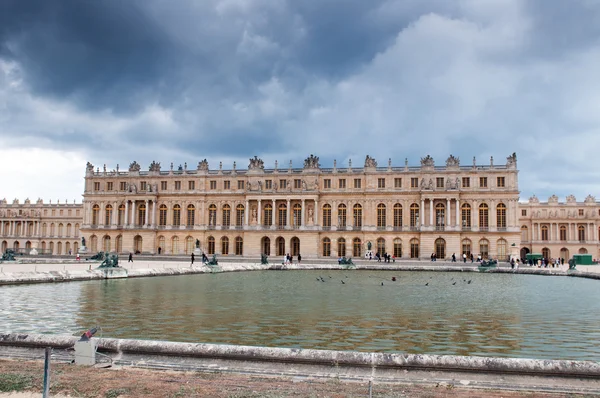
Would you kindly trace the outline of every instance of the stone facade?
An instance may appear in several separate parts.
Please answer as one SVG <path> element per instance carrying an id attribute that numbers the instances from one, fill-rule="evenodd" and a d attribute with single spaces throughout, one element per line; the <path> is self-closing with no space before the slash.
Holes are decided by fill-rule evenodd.
<path id="1" fill-rule="evenodd" d="M 83 216 L 83 204 L 70 204 L 66 203 L 46 204 L 40 198 L 34 203 L 27 199 L 21 204 L 17 198 L 10 204 L 3 198 L 0 202 L 0 247 L 3 253 L 10 248 L 20 253 L 29 254 L 35 249 L 34 253 L 41 254 L 66 255 L 78 252 L 80 231 Z"/>
<path id="2" fill-rule="evenodd" d="M 574 254 L 592 254 L 592 258 L 600 258 L 600 205 L 593 196 L 589 195 L 583 202 L 578 202 L 573 195 L 569 195 L 564 202 L 559 202 L 558 196 L 554 195 L 545 202 L 540 202 L 536 196 L 531 197 L 527 203 L 520 203 L 519 218 L 521 229 L 521 257 L 528 253 L 540 253 L 549 258 L 563 258 L 567 260 Z"/>
<path id="3" fill-rule="evenodd" d="M 195 168 L 181 166 L 162 171 L 160 163 L 154 162 L 144 171 L 136 161 L 126 170 L 100 171 L 88 163 L 85 176 L 84 211 L 81 232 L 86 238 L 88 250 L 172 254 L 191 254 L 197 239 L 206 254 L 258 257 L 262 253 L 277 256 L 302 254 L 305 258 L 348 256 L 363 257 L 371 244 L 372 253 L 386 252 L 400 258 L 429 258 L 433 252 L 443 259 L 463 253 L 504 258 L 508 256 L 511 245 L 520 246 L 520 229 L 518 215 L 518 173 L 515 154 L 500 165 L 494 165 L 492 158 L 488 165 L 461 165 L 459 159 L 451 155 L 441 167 L 429 156 L 422 158 L 420 166 L 392 166 L 390 159 L 383 168 L 373 157 L 367 156 L 362 167 L 344 167 L 322 168 L 316 155 L 307 157 L 302 168 L 284 167 L 265 168 L 262 160 L 256 157 L 250 160 L 247 168 L 211 169 L 205 159 Z"/>

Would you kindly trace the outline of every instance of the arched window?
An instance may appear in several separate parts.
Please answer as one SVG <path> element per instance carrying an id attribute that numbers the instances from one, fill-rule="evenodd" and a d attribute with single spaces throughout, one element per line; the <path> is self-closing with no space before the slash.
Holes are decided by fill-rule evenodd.
<path id="1" fill-rule="evenodd" d="M 70 253 L 69 253 L 71 246 L 70 247 L 70 242 L 66 242 L 65 245 L 65 254 L 72 254 Z M 26 242 L 26 247 L 27 249 L 31 249 L 31 242 L 29 241 Z"/>
<path id="2" fill-rule="evenodd" d="M 578 237 L 579 241 L 585 241 L 586 239 L 585 229 L 584 225 L 578 225 Z"/>
<path id="3" fill-rule="evenodd" d="M 231 224 L 231 209 L 230 205 L 226 204 L 222 206 L 222 226 L 226 228 L 228 228 Z"/>
<path id="4" fill-rule="evenodd" d="M 355 204 L 353 207 L 353 215 L 354 221 L 353 219 L 354 227 L 357 228 L 361 228 L 362 226 L 362 206 L 359 204 Z"/>
<path id="5" fill-rule="evenodd" d="M 282 203 L 281 203 L 278 208 L 278 227 L 282 229 L 287 225 L 287 208 L 286 204 Z"/>
<path id="6" fill-rule="evenodd" d="M 209 204 L 209 226 L 215 226 L 216 224 L 217 208 L 215 204 L 211 204 L 210 206 Z M 214 254 L 214 252 L 210 254 Z"/>
<path id="7" fill-rule="evenodd" d="M 403 222 L 402 215 L 403 217 L 402 210 L 402 206 L 400 203 L 396 203 L 393 208 L 393 222 L 394 230 L 398 231 L 402 229 Z"/>
<path id="8" fill-rule="evenodd" d="M 506 207 L 503 203 L 499 203 L 501 204 L 498 204 L 496 209 L 497 215 L 497 228 L 502 230 L 506 229 Z"/>
<path id="9" fill-rule="evenodd" d="M 264 212 L 263 223 L 264 226 L 269 226 L 273 225 L 273 208 L 271 204 L 266 204 L 264 208 Z"/>
<path id="10" fill-rule="evenodd" d="M 340 204 L 338 207 L 338 227 L 346 227 L 347 224 L 346 223 L 347 218 L 346 217 L 346 205 L 344 204 Z"/>
<path id="11" fill-rule="evenodd" d="M 161 204 L 159 207 L 159 226 L 166 226 L 167 224 L 167 213 L 168 209 L 166 205 L 165 204 Z"/>
<path id="12" fill-rule="evenodd" d="M 51 223 L 50 228 L 50 236 L 54 237 L 55 235 L 55 224 L 53 223 Z"/>
<path id="13" fill-rule="evenodd" d="M 548 226 L 546 225 L 542 225 L 541 228 L 541 240 L 543 241 L 547 241 L 549 240 L 548 235 Z"/>
<path id="14" fill-rule="evenodd" d="M 103 241 L 103 251 L 106 252 L 110 252 L 111 250 L 111 240 L 110 236 L 104 236 Z"/>
<path id="15" fill-rule="evenodd" d="M 238 236 L 235 240 L 235 254 L 240 256 L 243 255 L 243 241 L 242 237 Z"/>
<path id="16" fill-rule="evenodd" d="M 331 205 L 327 204 L 325 204 L 322 209 L 322 215 L 323 213 L 322 220 L 322 225 L 327 228 L 331 227 L 331 209 L 332 211 Z"/>
<path id="17" fill-rule="evenodd" d="M 578 252 L 580 254 L 587 254 L 588 252 L 586 248 L 580 248 Z"/>
<path id="18" fill-rule="evenodd" d="M 94 235 L 92 235 L 89 240 L 90 240 L 90 248 L 92 252 L 97 252 L 98 250 L 98 240 L 96 236 Z M 52 246 L 52 241 L 51 244 Z"/>
<path id="19" fill-rule="evenodd" d="M 99 213 L 100 208 L 99 205 L 95 204 L 92 208 L 92 220 L 91 224 L 94 226 L 98 225 Z"/>
<path id="20" fill-rule="evenodd" d="M 328 238 L 324 238 L 322 242 L 322 254 L 324 257 L 328 257 L 331 256 L 331 240 Z"/>
<path id="21" fill-rule="evenodd" d="M 137 253 L 141 253 L 143 250 L 143 239 L 140 235 L 136 235 L 134 238 L 134 252 Z"/>
<path id="22" fill-rule="evenodd" d="M 550 249 L 546 247 L 545 246 L 542 250 L 542 257 L 546 259 L 550 259 L 551 258 L 550 254 L 551 255 Z"/>
<path id="23" fill-rule="evenodd" d="M 483 259 L 487 259 L 489 256 L 489 242 L 486 238 L 479 240 L 480 254 L 482 258 Z"/>
<path id="24" fill-rule="evenodd" d="M 229 238 L 225 236 L 221 238 L 221 254 L 224 255 L 228 255 L 229 253 Z"/>
<path id="25" fill-rule="evenodd" d="M 270 238 L 268 237 L 264 237 L 263 236 L 261 245 L 262 249 L 262 254 L 264 254 L 268 256 L 271 254 L 270 245 Z"/>
<path id="26" fill-rule="evenodd" d="M 445 205 L 441 203 L 439 203 L 435 206 L 435 210 L 436 220 L 435 218 L 436 226 L 436 230 L 440 231 L 444 231 L 446 222 L 445 215 Z M 444 257 L 437 257 L 440 258 L 446 258 Z"/>
<path id="27" fill-rule="evenodd" d="M 173 206 L 173 214 L 172 225 L 175 226 L 180 226 L 181 224 L 181 206 L 178 204 L 177 204 Z"/>
<path id="28" fill-rule="evenodd" d="M 76 223 L 75 226 L 74 231 L 74 235 L 76 238 L 79 237 L 79 231 L 80 227 L 78 223 Z"/>
<path id="29" fill-rule="evenodd" d="M 171 240 L 171 253 L 174 254 L 179 254 L 179 237 L 177 236 L 173 236 Z"/>
<path id="30" fill-rule="evenodd" d="M 302 219 L 301 215 L 302 213 L 302 209 L 301 205 L 297 203 L 293 207 L 293 225 L 296 229 L 302 225 Z"/>
<path id="31" fill-rule="evenodd" d="M 138 208 L 138 225 L 141 226 L 145 225 L 146 209 L 146 205 L 144 204 L 140 204 Z"/>
<path id="32" fill-rule="evenodd" d="M 48 224 L 44 223 L 42 225 L 42 235 L 44 238 L 47 234 L 47 225 Z M 5 230 L 7 230 L 6 223 L 5 225 Z"/>
<path id="33" fill-rule="evenodd" d="M 393 242 L 393 256 L 397 258 L 401 258 L 402 256 L 402 240 L 399 238 L 395 238 Z"/>
<path id="34" fill-rule="evenodd" d="M 64 228 L 62 223 L 59 223 L 58 226 L 58 237 L 62 237 L 63 235 L 63 228 Z"/>
<path id="35" fill-rule="evenodd" d="M 414 229 L 419 227 L 419 205 L 415 203 L 412 203 L 410 207 L 410 227 Z"/>
<path id="36" fill-rule="evenodd" d="M 53 255 L 55 254 L 54 249 L 54 242 L 50 242 L 49 245 L 49 252 L 50 252 L 49 254 Z M 15 241 L 16 248 L 18 249 L 18 241 Z"/>
<path id="37" fill-rule="evenodd" d="M 479 205 L 479 227 L 481 231 L 485 231 L 488 230 L 489 226 L 489 209 L 487 204 L 483 203 Z"/>
<path id="38" fill-rule="evenodd" d="M 185 254 L 190 255 L 193 253 L 195 246 L 195 242 L 193 237 L 191 236 L 187 236 L 185 240 Z"/>
<path id="39" fill-rule="evenodd" d="M 279 237 L 276 239 L 277 255 L 278 256 L 282 256 L 286 254 L 285 245 L 285 240 L 283 237 Z"/>
<path id="40" fill-rule="evenodd" d="M 298 237 L 293 237 L 290 242 L 291 244 L 291 256 L 298 256 L 298 255 L 300 252 L 300 241 Z"/>
<path id="41" fill-rule="evenodd" d="M 125 209 L 125 205 L 124 204 L 120 204 L 118 208 L 118 225 L 121 226 L 124 224 Z"/>
<path id="42" fill-rule="evenodd" d="M 160 236 L 158 240 L 158 246 L 160 249 L 161 254 L 165 254 L 165 250 L 166 246 L 165 242 L 165 238 L 164 236 Z"/>
<path id="43" fill-rule="evenodd" d="M 66 227 L 66 237 L 71 237 L 71 230 L 72 226 L 69 222 Z M 30 234 L 31 236 L 31 233 Z"/>
<path id="44" fill-rule="evenodd" d="M 508 258 L 507 251 L 507 241 L 502 238 L 497 241 L 497 256 L 500 261 L 509 259 Z"/>
<path id="45" fill-rule="evenodd" d="M 385 243 L 385 239 L 383 238 L 378 238 L 376 242 L 377 246 L 377 252 L 381 255 L 383 255 L 385 253 L 386 253 Z"/>
<path id="46" fill-rule="evenodd" d="M 104 225 L 106 226 L 110 226 L 112 223 L 112 216 L 113 208 L 110 204 L 105 207 L 105 216 Z"/>
<path id="47" fill-rule="evenodd" d="M 57 245 L 57 249 L 56 254 L 58 255 L 62 255 L 62 242 L 58 242 Z M 19 246 L 19 242 L 15 242 L 15 250 L 18 250 Z"/>
<path id="48" fill-rule="evenodd" d="M 467 257 L 470 257 L 472 252 L 472 244 L 470 239 L 463 239 L 462 242 L 462 251 L 461 255 L 465 255 L 465 253 Z"/>
<path id="49" fill-rule="evenodd" d="M 436 258 L 441 259 L 445 259 L 446 255 L 445 249 L 446 247 L 446 243 L 444 239 L 442 238 L 437 238 L 435 242 L 435 248 Z"/>
<path id="50" fill-rule="evenodd" d="M 344 238 L 339 238 L 338 241 L 338 256 L 346 257 L 346 242 Z"/>
<path id="51" fill-rule="evenodd" d="M 471 224 L 471 206 L 466 203 L 461 206 L 461 218 L 462 228 L 466 229 L 470 229 L 472 225 Z"/>
<path id="52" fill-rule="evenodd" d="M 410 258 L 419 258 L 419 240 L 416 238 L 414 238 L 410 240 Z"/>
<path id="53" fill-rule="evenodd" d="M 244 224 L 245 209 L 244 205 L 240 204 L 239 203 L 236 207 L 236 226 L 238 227 L 242 227 Z"/>
<path id="54" fill-rule="evenodd" d="M 121 253 L 123 250 L 122 245 L 122 241 L 123 239 L 122 235 L 118 235 L 116 238 L 115 247 L 115 249 L 117 253 Z"/>
<path id="55" fill-rule="evenodd" d="M 362 257 L 362 243 L 360 238 L 354 238 L 353 243 L 353 256 L 358 258 Z"/>
<path id="56" fill-rule="evenodd" d="M 524 243 L 525 242 L 529 241 L 528 227 L 524 225 L 524 226 L 521 227 L 521 239 Z"/>
<path id="57" fill-rule="evenodd" d="M 569 253 L 569 251 L 567 248 L 563 247 L 560 251 L 560 255 L 561 259 L 563 259 L 567 263 L 570 258 Z"/>
<path id="58" fill-rule="evenodd" d="M 191 204 L 190 203 L 187 207 L 187 226 L 189 227 L 193 227 L 195 223 L 195 206 Z"/>
<path id="59" fill-rule="evenodd" d="M 377 228 L 380 229 L 385 229 L 386 225 L 386 207 L 383 203 L 379 203 L 377 207 Z"/>
<path id="60" fill-rule="evenodd" d="M 215 253 L 215 238 L 211 236 L 209 236 L 207 240 L 207 246 L 208 254 L 210 255 L 214 255 Z M 215 210 L 216 212 L 216 209 Z"/>

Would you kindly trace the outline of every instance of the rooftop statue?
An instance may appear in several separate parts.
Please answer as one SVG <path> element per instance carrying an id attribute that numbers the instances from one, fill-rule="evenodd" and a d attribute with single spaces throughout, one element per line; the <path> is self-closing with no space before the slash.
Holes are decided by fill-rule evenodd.
<path id="1" fill-rule="evenodd" d="M 421 166 L 424 167 L 433 167 L 434 165 L 434 159 L 429 155 L 428 154 L 425 158 L 421 158 Z"/>
<path id="2" fill-rule="evenodd" d="M 90 172 L 93 172 L 94 167 L 93 164 L 88 161 L 86 165 L 86 170 Z"/>
<path id="3" fill-rule="evenodd" d="M 533 196 L 529 198 L 529 203 L 539 203 L 539 199 L 537 198 L 535 194 Z"/>
<path id="4" fill-rule="evenodd" d="M 446 166 L 449 167 L 456 167 L 460 165 L 460 160 L 458 157 L 454 157 L 452 154 L 447 158 L 446 162 Z"/>
<path id="5" fill-rule="evenodd" d="M 135 161 L 133 161 L 129 166 L 129 171 L 132 172 L 139 172 L 141 168 L 141 166 Z"/>
<path id="6" fill-rule="evenodd" d="M 554 194 L 555 195 L 550 196 L 548 200 L 548 203 L 558 203 L 558 196 Z"/>
<path id="7" fill-rule="evenodd" d="M 373 158 L 368 155 L 366 155 L 366 157 L 364 167 L 375 168 L 377 167 L 377 161 Z"/>
<path id="8" fill-rule="evenodd" d="M 153 161 L 152 162 L 149 167 L 149 171 L 158 172 L 160 172 L 161 168 L 161 166 L 159 162 Z"/>
<path id="9" fill-rule="evenodd" d="M 584 201 L 586 203 L 594 203 L 596 202 L 595 197 L 590 194 L 590 195 L 587 196 Z"/>
<path id="10" fill-rule="evenodd" d="M 255 155 L 254 158 L 250 158 L 249 161 L 248 170 L 264 170 L 264 164 L 263 160 L 259 158 Z"/>
<path id="11" fill-rule="evenodd" d="M 574 195 L 568 195 L 566 199 L 567 203 L 576 203 L 576 199 Z"/>
<path id="12" fill-rule="evenodd" d="M 204 171 L 208 171 L 209 169 L 209 167 L 207 159 L 201 160 L 198 164 L 197 170 Z"/>
<path id="13" fill-rule="evenodd" d="M 320 166 L 319 161 L 319 157 L 312 155 L 314 154 L 309 154 L 311 155 L 305 159 L 304 162 L 304 168 L 307 169 L 307 168 L 312 169 L 318 169 Z"/>
<path id="14" fill-rule="evenodd" d="M 516 167 L 517 158 L 516 153 L 517 152 L 513 152 L 513 153 L 511 156 L 507 157 L 507 161 L 506 166 L 509 167 Z"/>

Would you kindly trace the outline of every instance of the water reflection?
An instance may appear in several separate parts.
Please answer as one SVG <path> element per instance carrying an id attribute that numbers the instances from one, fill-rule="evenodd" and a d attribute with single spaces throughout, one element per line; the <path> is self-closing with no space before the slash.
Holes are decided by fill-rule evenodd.
<path id="1" fill-rule="evenodd" d="M 566 359 L 600 360 L 600 333 L 597 329 L 600 319 L 600 305 L 594 298 L 598 282 L 583 279 L 518 275 L 501 275 L 445 273 L 343 271 L 259 272 L 217 274 L 24 286 L 0 287 L 0 325 L 3 330 L 29 332 L 73 333 L 97 324 L 102 326 L 104 336 L 198 342 L 350 350 Z"/>

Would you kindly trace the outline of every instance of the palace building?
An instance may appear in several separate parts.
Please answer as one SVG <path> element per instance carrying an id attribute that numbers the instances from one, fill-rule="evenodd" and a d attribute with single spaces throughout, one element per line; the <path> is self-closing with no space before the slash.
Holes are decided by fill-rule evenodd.
<path id="1" fill-rule="evenodd" d="M 0 240 L 3 251 L 12 248 L 26 253 L 35 248 L 39 254 L 64 255 L 79 250 L 80 236 L 85 238 L 88 252 L 105 251 L 109 252 L 172 255 L 190 255 L 198 239 L 201 249 L 208 255 L 257 257 L 264 253 L 271 256 L 298 255 L 308 258 L 364 257 L 370 245 L 372 253 L 387 253 L 399 258 L 429 258 L 433 252 L 439 259 L 472 254 L 505 260 L 512 254 L 541 253 L 550 258 L 561 257 L 566 259 L 577 253 L 589 253 L 600 258 L 600 205 L 589 195 L 582 204 L 571 195 L 561 204 L 555 195 L 543 204 L 534 196 L 526 203 L 519 203 L 517 159 L 514 153 L 501 164 L 494 164 L 493 157 L 487 165 L 461 165 L 459 159 L 451 155 L 438 167 L 430 156 L 422 158 L 419 166 L 393 166 L 390 159 L 383 168 L 369 155 L 360 167 L 353 167 L 351 160 L 346 167 L 321 168 L 318 157 L 309 155 L 301 168 L 286 167 L 265 168 L 262 160 L 255 156 L 244 169 L 230 168 L 210 169 L 206 159 L 190 170 L 186 165 L 162 171 L 160 163 L 154 162 L 145 170 L 135 161 L 125 170 L 101 170 L 87 163 L 83 204 L 37 204 L 0 201 Z"/>

